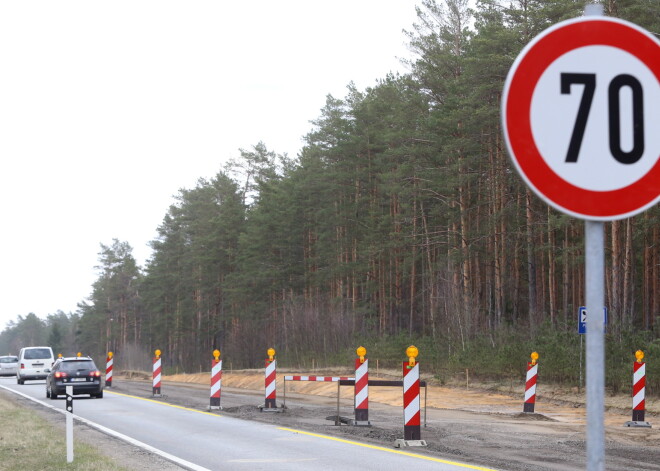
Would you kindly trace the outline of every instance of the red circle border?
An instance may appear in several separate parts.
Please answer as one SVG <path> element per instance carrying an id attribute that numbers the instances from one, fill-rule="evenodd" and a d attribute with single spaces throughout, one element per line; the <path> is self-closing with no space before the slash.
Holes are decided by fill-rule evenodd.
<path id="1" fill-rule="evenodd" d="M 618 20 L 598 18 L 587 18 L 561 23 L 536 37 L 520 55 L 511 72 L 505 92 L 504 114 L 505 136 L 508 140 L 513 160 L 523 177 L 537 194 L 557 208 L 572 215 L 589 219 L 611 220 L 631 216 L 651 206 L 656 199 L 660 199 L 660 156 L 653 167 L 642 177 L 628 186 L 613 191 L 593 191 L 573 185 L 556 174 L 546 163 L 536 145 L 532 133 L 530 112 L 533 93 L 541 76 L 548 66 L 562 55 L 577 48 L 595 45 L 612 46 L 623 50 L 640 59 L 652 72 L 660 83 L 660 43 L 629 23 Z"/>

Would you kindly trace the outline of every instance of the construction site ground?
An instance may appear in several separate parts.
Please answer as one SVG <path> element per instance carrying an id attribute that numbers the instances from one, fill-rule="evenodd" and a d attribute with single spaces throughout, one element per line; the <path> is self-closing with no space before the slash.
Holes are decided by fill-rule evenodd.
<path id="1" fill-rule="evenodd" d="M 406 448 L 412 452 L 493 469 L 515 471 L 586 470 L 586 411 L 583 391 L 553 387 L 538 383 L 535 413 L 523 413 L 524 385 L 511 383 L 506 385 L 467 383 L 441 386 L 429 378 L 421 378 L 428 383 L 421 391 L 422 420 L 421 437 L 428 446 Z M 264 405 L 264 370 L 223 371 L 220 415 L 269 423 L 393 448 L 396 440 L 404 438 L 402 392 L 400 387 L 369 387 L 369 426 L 336 425 L 338 383 L 284 381 L 284 375 L 351 376 L 351 372 L 334 370 L 307 372 L 277 370 L 277 405 L 280 412 L 262 412 L 260 406 Z M 653 424 L 659 420 L 660 408 L 652 399 L 647 398 L 646 418 L 653 428 L 635 428 L 624 426 L 632 417 L 631 397 L 623 395 L 607 396 L 604 418 L 606 438 L 606 469 L 626 471 L 660 470 L 660 430 Z M 164 376 L 160 398 L 152 398 L 152 381 L 147 373 L 126 372 L 116 376 L 109 390 L 165 402 L 189 408 L 208 410 L 210 402 L 210 372 Z M 340 386 L 339 391 L 339 415 L 347 420 L 354 417 L 353 386 Z M 377 375 L 371 374 L 370 379 L 397 380 L 397 371 L 381 371 Z"/>

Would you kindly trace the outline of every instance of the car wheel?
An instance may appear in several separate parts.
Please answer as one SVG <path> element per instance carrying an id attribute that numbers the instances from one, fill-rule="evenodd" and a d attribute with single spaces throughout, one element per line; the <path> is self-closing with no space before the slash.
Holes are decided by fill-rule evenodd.
<path id="1" fill-rule="evenodd" d="M 50 392 L 50 396 L 49 396 L 51 400 L 53 400 L 57 399 L 58 395 L 52 390 Z"/>
<path id="2" fill-rule="evenodd" d="M 49 398 L 50 398 L 50 391 L 48 387 L 46 387 L 46 397 Z"/>
<path id="3" fill-rule="evenodd" d="M 103 392 L 99 392 L 99 393 L 93 395 L 93 397 L 100 399 L 103 398 Z"/>
<path id="4" fill-rule="evenodd" d="M 24 384 L 24 380 L 20 379 L 21 378 L 17 376 L 17 384 L 22 385 Z"/>

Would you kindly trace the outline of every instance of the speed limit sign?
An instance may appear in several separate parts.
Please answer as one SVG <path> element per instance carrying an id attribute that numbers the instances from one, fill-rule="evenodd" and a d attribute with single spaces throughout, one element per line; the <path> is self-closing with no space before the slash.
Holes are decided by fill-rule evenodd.
<path id="1" fill-rule="evenodd" d="M 585 17 L 559 23 L 547 29 L 528 44 L 516 59 L 506 79 L 502 103 L 502 122 L 505 140 L 515 166 L 529 187 L 546 202 L 560 211 L 582 219 L 604 221 L 625 218 L 643 211 L 660 201 L 660 42 L 643 29 L 629 22 L 605 17 Z"/>

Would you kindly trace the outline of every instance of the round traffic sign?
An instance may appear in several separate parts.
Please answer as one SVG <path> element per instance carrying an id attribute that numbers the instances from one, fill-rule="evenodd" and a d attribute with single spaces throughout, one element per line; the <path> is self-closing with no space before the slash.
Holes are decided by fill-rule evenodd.
<path id="1" fill-rule="evenodd" d="M 660 200 L 660 42 L 642 28 L 626 21 L 603 17 L 587 17 L 561 22 L 547 29 L 531 41 L 517 57 L 506 79 L 502 102 L 502 123 L 505 140 L 514 165 L 530 188 L 546 202 L 561 211 L 576 217 L 593 220 L 613 220 L 631 216 L 647 209 Z"/>

